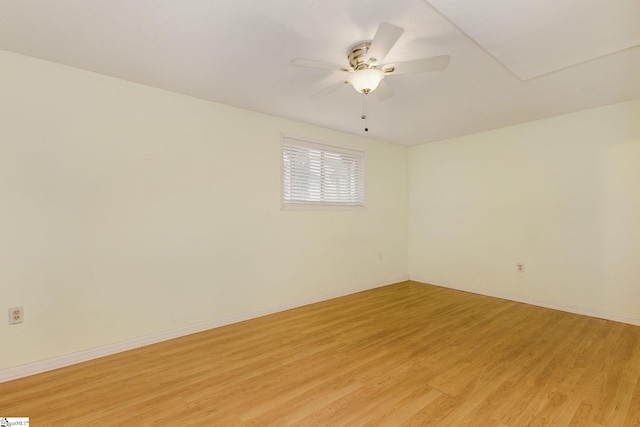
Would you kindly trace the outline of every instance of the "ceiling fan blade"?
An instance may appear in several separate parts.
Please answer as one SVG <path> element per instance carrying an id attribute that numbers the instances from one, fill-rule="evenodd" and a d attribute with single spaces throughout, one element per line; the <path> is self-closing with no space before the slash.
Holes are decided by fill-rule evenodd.
<path id="1" fill-rule="evenodd" d="M 395 93 L 393 89 L 383 80 L 379 83 L 379 84 L 377 88 L 372 92 L 379 100 L 383 101 L 395 95 Z"/>
<path id="2" fill-rule="evenodd" d="M 382 23 L 376 33 L 373 40 L 372 40 L 370 48 L 365 57 L 365 62 L 369 62 L 370 60 L 375 59 L 377 63 L 381 63 L 391 49 L 404 31 L 404 29 L 387 23 Z"/>
<path id="3" fill-rule="evenodd" d="M 310 59 L 302 58 L 297 58 L 291 61 L 291 65 L 309 68 L 324 69 L 336 71 L 348 71 L 348 70 L 338 65 L 333 64 L 328 62 Z"/>
<path id="4" fill-rule="evenodd" d="M 341 81 L 339 82 L 329 86 L 322 90 L 316 93 L 311 96 L 312 99 L 317 99 L 322 98 L 336 91 L 342 87 L 348 84 L 348 82 L 346 81 Z"/>
<path id="5" fill-rule="evenodd" d="M 416 73 L 437 71 L 441 71 L 447 68 L 450 60 L 450 55 L 442 55 L 433 57 L 425 58 L 403 62 L 389 64 L 385 64 L 382 68 L 383 71 L 388 72 L 393 69 L 392 74 L 401 74 Z"/>

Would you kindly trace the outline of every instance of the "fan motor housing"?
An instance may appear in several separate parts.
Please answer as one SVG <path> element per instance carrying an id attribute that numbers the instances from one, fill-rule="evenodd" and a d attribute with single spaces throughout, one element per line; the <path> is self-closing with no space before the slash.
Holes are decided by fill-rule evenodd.
<path id="1" fill-rule="evenodd" d="M 369 50 L 372 42 L 362 42 L 364 43 L 359 43 L 351 47 L 348 54 L 348 59 L 349 63 L 354 70 L 358 70 L 362 69 L 369 68 L 369 66 L 364 60 L 365 56 Z"/>

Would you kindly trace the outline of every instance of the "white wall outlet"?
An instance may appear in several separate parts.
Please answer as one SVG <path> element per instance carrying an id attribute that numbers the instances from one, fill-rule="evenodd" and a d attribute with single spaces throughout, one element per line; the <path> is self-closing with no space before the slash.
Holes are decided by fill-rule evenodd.
<path id="1" fill-rule="evenodd" d="M 9 311 L 9 324 L 12 325 L 23 323 L 24 319 L 24 307 L 20 306 L 18 307 L 13 307 L 9 308 L 8 313 Z"/>
<path id="2" fill-rule="evenodd" d="M 524 271 L 524 264 L 522 263 L 517 263 L 517 272 L 524 273 L 525 269 Z"/>

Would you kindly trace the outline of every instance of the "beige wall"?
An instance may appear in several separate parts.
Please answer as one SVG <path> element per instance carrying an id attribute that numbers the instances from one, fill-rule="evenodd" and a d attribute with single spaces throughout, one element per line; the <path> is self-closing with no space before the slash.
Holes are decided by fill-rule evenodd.
<path id="1" fill-rule="evenodd" d="M 0 315 L 13 305 L 24 305 L 26 322 L 12 327 L 0 320 L 0 370 L 226 317 L 259 312 L 266 309 L 393 282 L 407 278 L 406 148 L 204 101 L 0 51 L 0 282 Z M 287 132 L 367 151 L 367 209 L 356 211 L 282 211 L 280 205 L 280 132 Z"/>
<path id="2" fill-rule="evenodd" d="M 640 100 L 409 148 L 409 273 L 413 279 L 636 323 L 640 322 Z M 525 263 L 525 273 L 516 273 L 516 263 Z"/>
<path id="3" fill-rule="evenodd" d="M 231 319 L 404 279 L 408 273 L 417 280 L 627 321 L 640 324 L 640 110 L 640 100 L 415 147 L 409 149 L 204 101 L 0 51 L 0 310 L 19 304 L 25 306 L 26 323 L 12 327 L 0 320 L 0 335 L 5 351 L 0 352 L 0 371 L 162 333 L 222 319 Z M 358 211 L 301 211 L 280 209 L 280 132 L 303 135 L 367 152 L 367 209 Z M 516 273 L 517 262 L 525 263 L 526 273 Z"/>

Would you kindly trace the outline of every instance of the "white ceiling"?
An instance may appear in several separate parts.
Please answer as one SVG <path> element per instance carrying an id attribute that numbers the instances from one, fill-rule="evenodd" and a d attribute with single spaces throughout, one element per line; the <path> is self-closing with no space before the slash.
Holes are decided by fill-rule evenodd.
<path id="1" fill-rule="evenodd" d="M 431 4 L 421 0 L 325 0 L 314 2 L 287 0 L 55 0 L 0 0 L 0 49 L 39 58 L 225 104 L 297 120 L 404 145 L 414 145 L 614 103 L 640 98 L 640 2 L 635 0 L 431 0 Z M 343 73 L 290 66 L 290 61 L 301 56 L 347 66 L 346 51 L 357 42 L 371 39 L 383 21 L 406 29 L 384 62 L 395 62 L 445 54 L 452 56 L 448 69 L 442 72 L 389 76 L 385 79 L 397 94 L 384 102 L 369 96 L 367 134 L 362 123 L 362 96 L 347 86 L 321 100 L 310 100 L 311 95 L 341 79 Z"/>
<path id="2" fill-rule="evenodd" d="M 534 78 L 594 59 L 640 45 L 640 0 L 595 1 L 575 0 L 542 0 L 528 1 L 498 0 L 430 0 L 430 3 L 522 80 Z"/>

